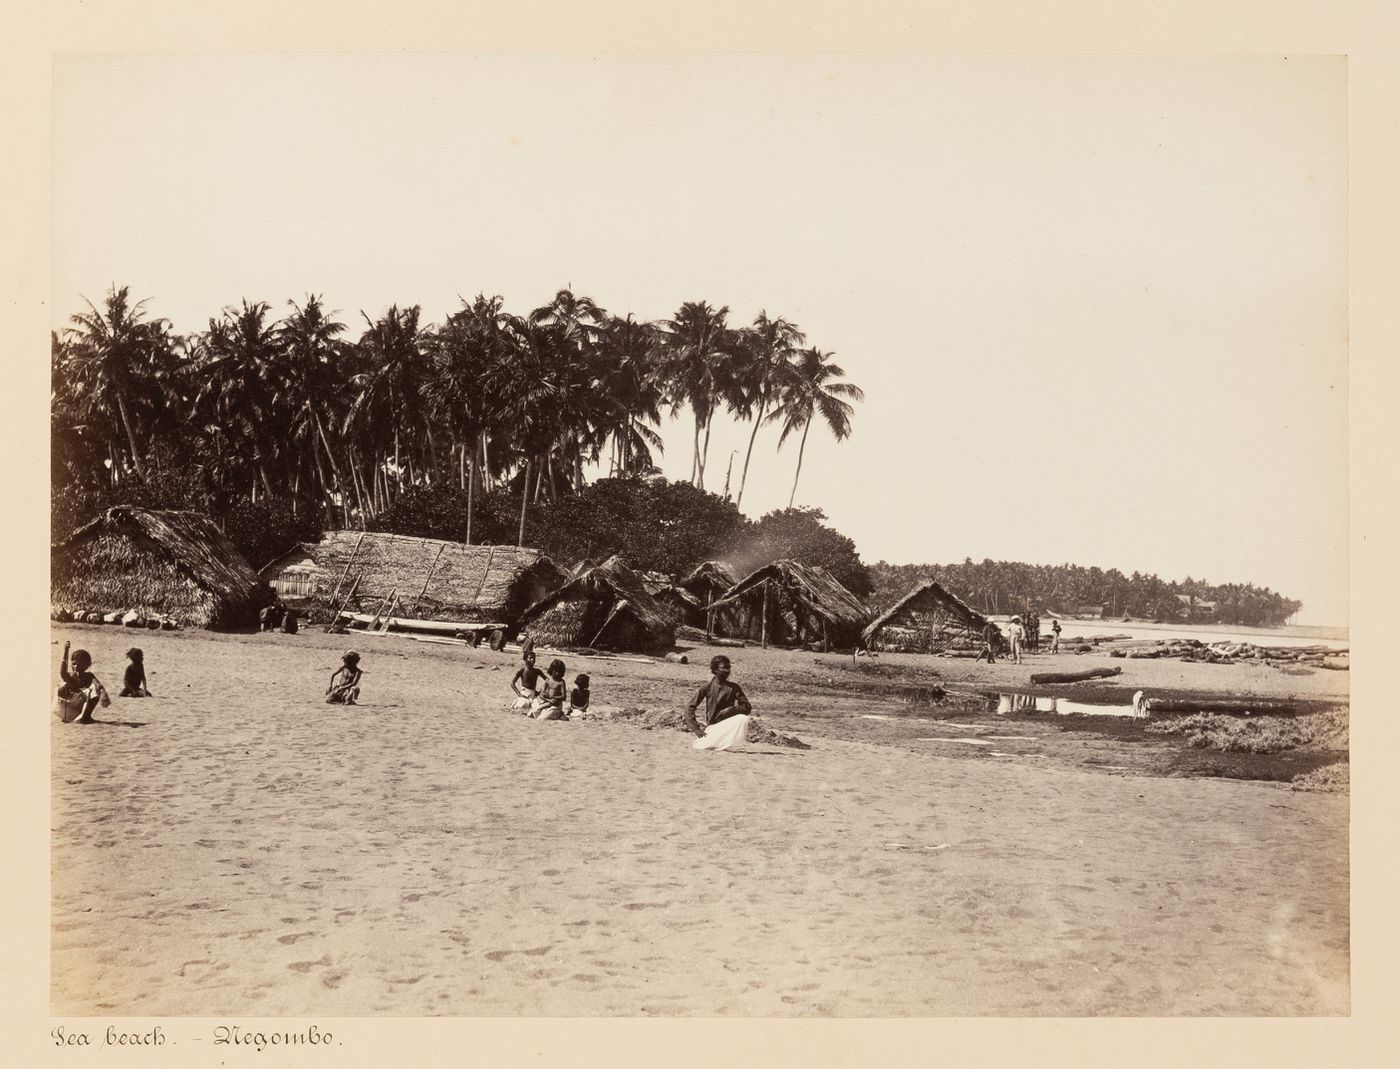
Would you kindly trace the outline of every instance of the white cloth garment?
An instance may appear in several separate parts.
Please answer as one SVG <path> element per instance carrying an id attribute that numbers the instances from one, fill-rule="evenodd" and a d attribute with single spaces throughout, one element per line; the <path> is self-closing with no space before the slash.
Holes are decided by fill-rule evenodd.
<path id="1" fill-rule="evenodd" d="M 750 716 L 738 714 L 708 726 L 703 736 L 696 739 L 692 746 L 696 749 L 726 750 L 747 741 Z"/>

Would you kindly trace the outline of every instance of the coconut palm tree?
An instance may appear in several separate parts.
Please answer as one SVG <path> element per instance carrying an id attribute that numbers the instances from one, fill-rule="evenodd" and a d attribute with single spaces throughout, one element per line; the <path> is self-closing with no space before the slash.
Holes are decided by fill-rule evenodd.
<path id="1" fill-rule="evenodd" d="M 367 328 L 355 345 L 361 369 L 352 382 L 356 392 L 346 417 L 346 429 L 373 454 L 376 482 L 383 473 L 391 446 L 397 491 L 402 492 L 404 472 L 413 464 L 421 433 L 431 447 L 431 430 L 423 421 L 426 405 L 424 387 L 431 364 L 426 354 L 427 333 L 420 323 L 421 309 L 418 305 L 402 309 L 392 305 L 377 321 L 362 313 Z"/>
<path id="2" fill-rule="evenodd" d="M 116 426 L 126 439 L 130 464 L 142 481 L 148 481 L 143 459 L 146 450 L 138 442 L 138 426 L 142 417 L 153 423 L 165 412 L 159 384 L 172 363 L 171 342 L 166 321 L 145 319 L 144 300 L 132 304 L 128 287 L 111 287 L 100 310 L 84 297 L 89 310 L 70 316 L 72 325 L 64 331 L 65 365 L 71 376 L 78 418 L 95 423 L 110 423 L 102 414 L 116 412 Z"/>
<path id="3" fill-rule="evenodd" d="M 844 369 L 829 361 L 833 354 L 813 348 L 799 350 L 792 366 L 792 375 L 785 385 L 776 408 L 767 416 L 768 421 L 782 421 L 779 449 L 792 432 L 800 428 L 802 433 L 793 487 L 788 508 L 792 507 L 801 468 L 805 444 L 813 418 L 819 414 L 839 442 L 850 436 L 853 407 L 845 398 L 857 401 L 863 399 L 863 391 L 852 383 L 839 381 L 845 374 Z"/>
<path id="4" fill-rule="evenodd" d="M 468 493 L 466 543 L 471 544 L 475 489 L 478 470 L 486 472 L 485 451 L 488 438 L 500 429 L 503 416 L 502 403 L 515 354 L 515 335 L 510 331 L 501 298 L 480 295 L 449 316 L 440 329 L 434 332 L 428 343 L 433 360 L 433 373 L 425 385 L 425 396 L 437 420 L 454 435 L 460 460 L 461 478 Z"/>
<path id="5" fill-rule="evenodd" d="M 654 425 L 659 422 L 663 393 L 659 369 L 662 335 L 652 323 L 638 322 L 629 314 L 625 317 L 610 317 L 600 333 L 598 344 L 603 370 L 603 399 L 607 407 L 604 422 L 605 432 L 612 435 L 614 456 L 610 471 L 621 476 L 635 472 L 649 473 L 654 470 L 653 451 L 660 452 L 663 446 L 661 437 Z"/>
<path id="6" fill-rule="evenodd" d="M 275 325 L 268 322 L 269 304 L 242 300 L 240 307 L 226 306 L 220 319 L 211 319 L 202 344 L 203 359 L 197 369 L 199 385 L 192 404 L 196 417 L 208 432 L 219 429 L 212 437 L 234 451 L 223 463 L 229 475 L 247 462 L 269 498 L 274 494 L 269 468 L 286 458 L 280 443 L 287 442 L 288 410 L 278 399 L 277 378 L 281 360 L 281 345 Z"/>
<path id="7" fill-rule="evenodd" d="M 291 311 L 275 328 L 280 347 L 280 364 L 275 374 L 273 403 L 288 410 L 291 441 L 299 447 L 298 452 L 311 457 L 316 478 L 324 494 L 329 498 L 332 482 L 327 479 L 322 456 L 332 472 L 335 489 L 347 518 L 352 487 L 347 489 L 337 454 L 326 428 L 341 426 L 349 403 L 343 342 L 339 339 L 347 327 L 326 311 L 319 295 L 309 295 L 302 306 L 288 300 Z"/>
<path id="8" fill-rule="evenodd" d="M 792 371 L 792 357 L 797 347 L 805 341 L 805 336 L 795 325 L 782 318 L 770 319 L 765 311 L 761 311 L 751 327 L 739 332 L 739 358 L 735 364 L 735 393 L 732 407 L 736 415 L 752 421 L 752 429 L 741 473 L 741 480 L 735 502 L 736 508 L 741 505 L 752 452 L 757 433 L 772 402 L 787 387 Z"/>
<path id="9" fill-rule="evenodd" d="M 674 317 L 665 324 L 665 357 L 663 372 L 673 416 L 686 404 L 690 405 L 695 421 L 692 472 L 692 483 L 703 490 L 710 426 L 715 409 L 733 388 L 730 364 L 735 348 L 735 335 L 726 325 L 728 306 L 714 308 L 704 301 L 683 303 Z"/>

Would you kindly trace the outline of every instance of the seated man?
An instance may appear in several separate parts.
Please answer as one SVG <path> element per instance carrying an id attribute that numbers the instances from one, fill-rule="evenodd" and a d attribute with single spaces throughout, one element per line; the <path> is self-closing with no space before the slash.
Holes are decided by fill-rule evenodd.
<path id="1" fill-rule="evenodd" d="M 693 746 L 697 749 L 725 750 L 746 741 L 751 709 L 749 702 L 741 687 L 729 679 L 731 665 L 728 657 L 718 654 L 709 662 L 713 677 L 700 688 L 687 707 L 685 715 L 686 727 L 698 736 Z M 703 710 L 697 720 L 697 712 L 702 706 Z"/>

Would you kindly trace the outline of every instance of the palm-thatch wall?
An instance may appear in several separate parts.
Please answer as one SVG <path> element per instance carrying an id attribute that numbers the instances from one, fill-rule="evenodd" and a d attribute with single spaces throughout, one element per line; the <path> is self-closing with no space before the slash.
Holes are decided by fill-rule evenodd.
<path id="1" fill-rule="evenodd" d="M 521 627 L 540 645 L 597 647 L 648 652 L 662 652 L 674 645 L 674 625 L 669 615 L 647 591 L 643 580 L 617 557 L 612 557 L 575 577 L 528 609 L 521 618 Z"/>
<path id="2" fill-rule="evenodd" d="M 987 622 L 986 618 L 935 581 L 925 578 L 867 626 L 862 635 L 863 644 L 870 650 L 933 653 L 980 646 L 982 629 Z"/>
<path id="3" fill-rule="evenodd" d="M 716 609 L 735 607 L 738 616 L 736 636 L 781 645 L 821 644 L 825 646 L 848 646 L 856 643 L 869 616 L 857 598 L 823 568 L 785 559 L 773 562 L 752 572 L 731 587 L 715 605 Z"/>
<path id="4" fill-rule="evenodd" d="M 489 622 L 514 623 L 527 607 L 567 580 L 567 573 L 535 549 L 502 546 L 480 546 L 380 532 L 343 530 L 327 532 L 320 542 L 302 545 L 262 567 L 260 575 L 288 602 L 329 607 L 337 594 L 355 590 L 349 610 L 373 612 L 397 592 L 398 605 L 393 614 L 398 617 L 480 623 Z"/>
<path id="5" fill-rule="evenodd" d="M 137 612 L 148 617 L 165 616 L 187 627 L 234 628 L 254 623 L 259 608 L 269 600 L 271 594 L 236 547 L 206 515 L 183 511 L 158 511 L 118 505 L 51 548 L 51 591 L 53 608 L 60 612 Z"/>

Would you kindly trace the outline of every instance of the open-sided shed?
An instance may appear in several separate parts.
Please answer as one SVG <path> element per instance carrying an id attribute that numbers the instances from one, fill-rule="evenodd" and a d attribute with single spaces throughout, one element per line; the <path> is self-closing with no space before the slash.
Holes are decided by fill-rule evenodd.
<path id="1" fill-rule="evenodd" d="M 339 530 L 327 532 L 318 543 L 303 544 L 263 566 L 261 576 L 289 603 L 305 602 L 327 604 L 339 593 L 343 596 L 353 589 L 349 611 L 372 611 L 397 594 L 395 616 L 462 622 L 515 622 L 529 606 L 570 578 L 564 570 L 534 549 L 505 546 L 481 546 L 381 532 Z"/>

